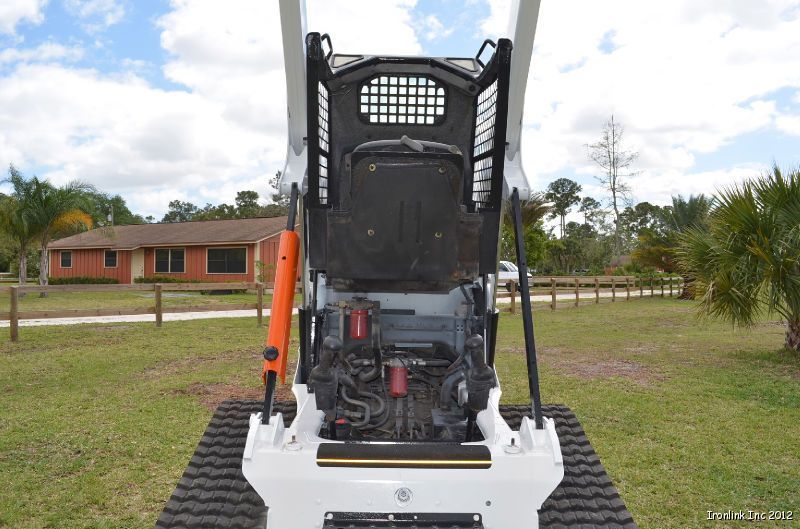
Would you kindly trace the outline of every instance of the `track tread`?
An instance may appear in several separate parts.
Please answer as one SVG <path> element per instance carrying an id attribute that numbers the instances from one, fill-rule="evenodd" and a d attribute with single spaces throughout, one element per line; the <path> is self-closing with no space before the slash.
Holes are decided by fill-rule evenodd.
<path id="1" fill-rule="evenodd" d="M 263 529 L 266 524 L 266 508 L 263 501 L 246 480 L 241 470 L 242 455 L 249 427 L 249 418 L 252 413 L 262 410 L 263 401 L 225 401 L 217 408 L 192 457 L 183 475 L 155 525 L 155 529 Z M 276 412 L 282 412 L 287 426 L 293 420 L 296 409 L 294 403 L 278 403 L 272 408 Z"/>
<path id="2" fill-rule="evenodd" d="M 542 405 L 543 415 L 554 419 L 564 461 L 565 476 L 561 483 L 544 503 L 539 511 L 539 529 L 637 529 L 636 524 L 591 445 L 574 413 L 564 405 Z M 523 417 L 531 417 L 530 405 L 507 405 L 500 407 L 501 415 L 513 429 L 518 429 Z"/>
<path id="3" fill-rule="evenodd" d="M 251 413 L 261 411 L 262 401 L 226 401 L 218 407 L 199 443 L 196 451 L 156 524 L 155 529 L 261 529 L 265 527 L 267 510 L 262 500 L 245 479 L 240 468 Z M 542 405 L 544 415 L 554 419 L 561 446 L 565 469 L 564 480 L 544 503 L 539 513 L 539 529 L 633 529 L 637 527 L 574 414 L 569 408 L 559 405 Z M 501 406 L 501 414 L 512 428 L 517 429 L 525 416 L 530 417 L 530 406 Z M 285 424 L 290 424 L 296 412 L 294 402 L 275 403 L 274 411 L 283 413 Z"/>

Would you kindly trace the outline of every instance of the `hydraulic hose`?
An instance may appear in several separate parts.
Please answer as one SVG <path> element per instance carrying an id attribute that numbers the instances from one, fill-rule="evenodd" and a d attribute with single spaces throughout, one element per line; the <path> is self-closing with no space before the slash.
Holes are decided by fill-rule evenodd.
<path id="1" fill-rule="evenodd" d="M 367 429 L 374 430 L 379 429 L 385 426 L 393 416 L 393 415 L 388 408 L 383 418 L 376 424 L 370 424 Z M 388 402 L 389 398 L 387 389 L 385 383 L 383 386 L 384 402 Z"/>
<path id="2" fill-rule="evenodd" d="M 359 392 L 359 397 L 363 397 L 370 398 L 378 402 L 379 406 L 376 411 L 371 411 L 372 416 L 375 417 L 382 415 L 386 409 L 386 402 L 381 397 L 374 393 L 368 392 Z"/>
<path id="3" fill-rule="evenodd" d="M 441 387 L 440 402 L 440 406 L 443 408 L 450 408 L 453 390 L 457 387 L 459 383 L 465 379 L 465 374 L 461 371 L 456 371 L 456 372 L 449 374 L 444 380 Z"/>
<path id="4" fill-rule="evenodd" d="M 362 421 L 352 423 L 352 427 L 359 428 L 366 426 L 369 422 L 371 418 L 371 410 L 370 405 L 366 402 L 360 400 L 354 399 L 349 396 L 345 387 L 342 387 L 341 392 L 342 399 L 349 404 L 362 408 L 364 411 L 364 417 Z"/>

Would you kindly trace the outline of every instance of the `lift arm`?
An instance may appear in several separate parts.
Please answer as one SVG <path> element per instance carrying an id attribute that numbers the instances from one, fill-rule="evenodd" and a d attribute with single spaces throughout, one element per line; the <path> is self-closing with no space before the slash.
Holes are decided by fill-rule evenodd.
<path id="1" fill-rule="evenodd" d="M 519 190 L 520 199 L 525 202 L 530 195 L 530 188 L 520 157 L 523 110 L 526 91 L 541 0 L 513 0 L 508 28 L 504 37 L 511 38 L 513 45 L 507 118 L 505 176 L 507 197 L 515 187 Z"/>
<path id="2" fill-rule="evenodd" d="M 305 0 L 280 0 L 279 4 L 287 91 L 288 145 L 286 162 L 279 185 L 278 193 L 285 195 L 290 195 L 292 184 L 296 184 L 302 193 L 307 164 L 306 156 L 307 118 L 305 55 L 305 37 L 307 33 Z"/>

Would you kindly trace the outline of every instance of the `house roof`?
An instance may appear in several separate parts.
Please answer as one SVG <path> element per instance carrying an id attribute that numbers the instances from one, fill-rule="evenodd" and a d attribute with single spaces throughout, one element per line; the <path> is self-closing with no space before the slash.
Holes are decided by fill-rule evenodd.
<path id="1" fill-rule="evenodd" d="M 49 243 L 48 249 L 54 249 L 106 248 L 113 249 L 133 249 L 146 246 L 185 245 L 238 243 L 253 243 L 277 234 L 286 228 L 287 216 L 280 217 L 240 219 L 230 220 L 195 221 L 175 223 L 128 225 L 98 228 Z"/>

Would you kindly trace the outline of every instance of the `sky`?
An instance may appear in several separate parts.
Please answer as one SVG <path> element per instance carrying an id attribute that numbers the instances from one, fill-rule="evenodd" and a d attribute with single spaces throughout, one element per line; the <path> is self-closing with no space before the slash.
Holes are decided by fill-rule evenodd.
<path id="1" fill-rule="evenodd" d="M 0 0 L 0 162 L 60 184 L 76 178 L 125 197 L 133 211 L 161 218 L 171 199 L 187 200 L 199 205 L 232 201 L 237 190 L 252 189 L 269 196 L 268 179 L 282 168 L 286 149 L 285 88 L 277 0 Z M 568 0 L 543 0 L 526 97 L 522 158 L 533 190 L 541 190 L 558 177 L 573 178 L 583 186 L 585 195 L 603 198 L 585 147 L 596 140 L 610 115 L 624 125 L 627 148 L 640 153 L 630 180 L 634 200 L 668 204 L 672 195 L 707 193 L 762 172 L 774 163 L 787 167 L 800 167 L 800 0 L 675 0 L 667 2 Z M 484 39 L 505 35 L 511 0 L 308 0 L 309 31 L 329 32 L 338 53 L 473 56 Z"/>

